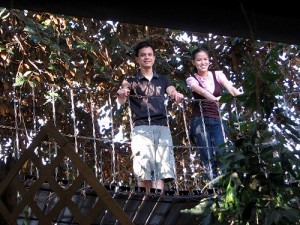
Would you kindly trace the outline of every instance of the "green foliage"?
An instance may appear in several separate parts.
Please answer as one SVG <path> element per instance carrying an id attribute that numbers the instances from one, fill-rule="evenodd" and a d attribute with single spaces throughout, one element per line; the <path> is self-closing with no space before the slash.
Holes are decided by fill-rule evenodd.
<path id="1" fill-rule="evenodd" d="M 73 132 L 73 117 L 70 99 L 83 106 L 76 108 L 78 134 L 93 136 L 93 124 L 90 120 L 91 112 L 101 119 L 99 112 L 114 109 L 115 128 L 121 126 L 125 137 L 129 137 L 130 128 L 128 112 L 122 109 L 118 110 L 116 104 L 103 106 L 99 104 L 115 98 L 115 93 L 126 75 L 135 73 L 137 68 L 133 57 L 133 46 L 140 40 L 150 40 L 157 50 L 155 69 L 159 72 L 168 75 L 174 82 L 175 86 L 191 100 L 191 93 L 185 84 L 185 80 L 193 71 L 191 60 L 191 50 L 202 44 L 206 44 L 209 48 L 211 59 L 211 70 L 222 70 L 237 87 L 242 87 L 244 94 L 234 98 L 225 91 L 220 101 L 227 124 L 231 145 L 222 157 L 224 170 L 226 174 L 216 186 L 223 191 L 217 196 L 210 196 L 201 200 L 195 209 L 181 211 L 185 213 L 196 213 L 202 219 L 202 224 L 228 224 L 231 220 L 238 224 L 261 224 L 280 225 L 299 224 L 299 187 L 291 185 L 300 182 L 299 142 L 300 137 L 299 130 L 299 46 L 249 40 L 237 37 L 228 37 L 135 25 L 101 21 L 88 18 L 80 18 L 42 13 L 0 9 L 0 47 L 1 99 L 0 110 L 2 122 L 7 126 L 15 127 L 15 120 L 12 107 L 14 100 L 9 100 L 12 92 L 17 99 L 25 128 L 33 128 L 31 110 L 35 107 L 35 114 L 43 118 L 52 118 L 54 113 L 50 110 L 54 101 L 56 110 L 55 115 L 61 132 L 69 134 Z M 187 120 L 182 115 L 183 109 L 174 105 L 170 106 L 170 126 L 177 128 L 172 130 L 175 144 L 184 146 L 188 144 L 184 124 L 189 124 L 189 115 L 191 107 L 190 100 L 184 103 Z M 111 129 L 101 127 L 104 133 L 96 133 L 97 137 L 112 139 Z M 82 142 L 81 146 L 92 149 L 86 142 Z M 241 183 L 237 185 L 233 180 L 239 178 Z M 77 94 L 72 95 L 70 88 Z"/>
<path id="2" fill-rule="evenodd" d="M 233 173 L 232 175 L 231 173 L 230 179 L 227 186 L 226 190 L 225 201 L 225 209 L 238 210 L 239 210 L 239 202 L 237 194 L 237 189 L 242 185 L 237 173 Z"/>
<path id="3" fill-rule="evenodd" d="M 27 71 L 23 74 L 19 72 L 17 75 L 15 83 L 12 85 L 15 87 L 25 85 L 23 84 L 28 83 L 31 88 L 34 88 L 34 82 L 30 80 L 31 76 L 28 76 L 34 72 L 30 71 Z"/>
<path id="4" fill-rule="evenodd" d="M 60 99 L 61 101 L 61 99 L 58 93 L 56 92 L 58 91 L 48 91 L 45 95 L 46 102 L 43 104 L 46 104 L 54 102 Z"/>

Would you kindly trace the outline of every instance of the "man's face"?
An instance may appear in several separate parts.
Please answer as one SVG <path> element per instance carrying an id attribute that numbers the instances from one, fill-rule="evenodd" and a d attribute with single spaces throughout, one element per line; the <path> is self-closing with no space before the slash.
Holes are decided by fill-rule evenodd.
<path id="1" fill-rule="evenodd" d="M 138 57 L 136 57 L 136 61 L 140 66 L 141 68 L 145 68 L 145 69 L 149 68 L 153 68 L 152 67 L 155 61 L 155 56 L 153 51 L 151 47 L 144 47 L 139 50 Z"/>

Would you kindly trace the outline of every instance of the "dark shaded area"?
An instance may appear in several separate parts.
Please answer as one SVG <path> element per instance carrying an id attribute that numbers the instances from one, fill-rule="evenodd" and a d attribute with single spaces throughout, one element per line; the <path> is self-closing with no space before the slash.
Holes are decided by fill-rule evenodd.
<path id="1" fill-rule="evenodd" d="M 175 196 L 171 195 L 166 195 L 162 196 L 154 194 L 146 195 L 140 192 L 130 192 L 120 190 L 122 191 L 109 191 L 112 197 L 122 208 L 128 217 L 133 221 L 135 225 L 153 224 L 160 225 L 181 225 L 185 224 L 194 225 L 198 225 L 200 220 L 199 215 L 189 213 L 189 209 L 193 208 L 198 205 L 200 199 L 206 196 L 194 195 L 190 196 L 186 195 Z M 72 200 L 76 205 L 80 213 L 85 217 L 91 213 L 92 207 L 97 201 L 97 194 L 91 189 L 86 189 L 85 191 L 79 190 L 73 195 Z M 37 196 L 38 207 L 46 214 L 53 210 L 60 200 L 57 196 L 53 194 L 52 190 L 45 184 L 45 187 L 40 189 L 36 195 Z M 97 212 L 93 212 L 98 215 L 92 224 L 97 225 L 120 224 L 112 213 L 112 212 L 104 208 Z M 79 224 L 67 208 L 64 208 L 57 216 L 53 222 L 60 224 Z M 38 224 L 39 222 L 38 218 L 33 213 L 29 215 L 22 213 L 19 218 L 18 224 L 25 221 L 29 222 L 31 224 Z"/>
<path id="2" fill-rule="evenodd" d="M 119 21 L 119 22 L 182 30 L 187 31 L 206 33 L 212 33 L 218 35 L 231 36 L 258 40 L 278 42 L 293 44 L 300 44 L 300 15 L 297 11 L 296 2 L 288 1 L 275 3 L 271 2 L 266 3 L 249 1 L 230 1 L 216 2 L 212 1 L 198 2 L 169 3 L 165 5 L 147 2 L 134 4 L 130 2 L 96 1 L 84 0 L 86 1 L 73 1 L 69 0 L 59 1 L 46 1 L 34 0 L 28 1 L 24 0 L 20 1 L 6 0 L 1 0 L 0 6 L 8 8 L 23 9 L 41 12 L 41 11 L 72 16 L 92 18 L 103 20 Z"/>
<path id="3" fill-rule="evenodd" d="M 7 208 L 8 211 L 10 212 L 14 211 L 13 210 L 17 205 L 17 196 L 15 195 L 16 191 L 16 189 L 13 185 L 9 185 L 3 192 L 0 196 L 1 200 Z M 9 155 L 6 162 L 5 163 L 1 157 L 0 162 L 0 183 L 3 181 L 9 170 L 14 166 L 16 162 L 12 157 L 13 156 Z M 4 219 L 3 214 L 2 216 L 0 211 L 0 225 L 7 225 L 7 224 Z"/>

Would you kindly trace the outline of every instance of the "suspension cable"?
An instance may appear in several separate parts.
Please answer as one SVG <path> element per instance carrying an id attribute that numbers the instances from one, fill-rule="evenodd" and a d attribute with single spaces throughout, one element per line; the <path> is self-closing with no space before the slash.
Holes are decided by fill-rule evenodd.
<path id="1" fill-rule="evenodd" d="M 112 159 L 112 163 L 111 167 L 112 171 L 112 175 L 113 179 L 112 183 L 115 183 L 116 181 L 116 167 L 115 152 L 114 133 L 114 129 L 113 112 L 112 114 L 113 109 L 111 99 L 111 95 L 109 92 L 109 100 L 108 98 L 109 102 L 110 115 L 111 127 L 111 141 L 112 151 L 111 155 Z"/>

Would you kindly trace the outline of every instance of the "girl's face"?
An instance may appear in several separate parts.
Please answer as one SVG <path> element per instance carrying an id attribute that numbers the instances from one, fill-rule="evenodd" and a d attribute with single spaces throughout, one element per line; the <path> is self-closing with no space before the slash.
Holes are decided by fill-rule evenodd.
<path id="1" fill-rule="evenodd" d="M 207 53 L 203 51 L 198 52 L 195 56 L 195 58 L 196 59 L 192 60 L 192 63 L 196 68 L 198 72 L 204 72 L 208 71 L 209 63 L 210 65 L 209 57 Z"/>

